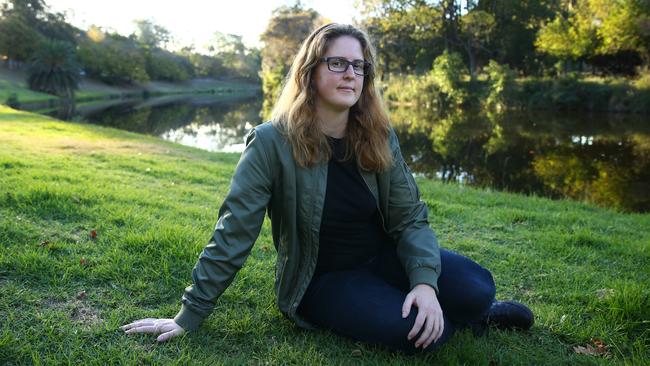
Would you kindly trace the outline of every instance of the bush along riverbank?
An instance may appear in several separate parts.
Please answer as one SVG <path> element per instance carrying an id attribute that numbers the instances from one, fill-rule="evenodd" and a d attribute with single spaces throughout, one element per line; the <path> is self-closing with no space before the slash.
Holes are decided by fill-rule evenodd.
<path id="1" fill-rule="evenodd" d="M 234 80 L 199 79 L 177 82 L 154 81 L 128 86 L 112 86 L 85 77 L 80 83 L 79 88 L 74 97 L 75 103 L 100 100 L 141 97 L 145 98 L 164 95 L 183 94 L 253 95 L 260 92 L 261 86 L 253 83 Z M 0 66 L 0 103 L 17 108 L 45 108 L 70 103 L 70 100 L 53 95 L 39 92 L 30 89 L 27 85 L 25 72 L 21 70 L 13 70 Z"/>
<path id="2" fill-rule="evenodd" d="M 638 113 L 645 114 L 650 113 L 650 73 L 646 72 L 633 79 L 594 77 L 581 77 L 577 74 L 570 74 L 553 78 L 516 78 L 514 72 L 506 66 L 492 61 L 484 68 L 484 73 L 474 80 L 470 80 L 460 57 L 456 54 L 444 54 L 436 59 L 430 72 L 422 75 L 391 76 L 384 85 L 384 95 L 390 104 L 413 106 L 440 111 L 459 107 L 470 108 L 481 108 L 493 110 L 543 110 Z"/>
<path id="3" fill-rule="evenodd" d="M 274 304 L 273 290 L 275 255 L 268 219 L 246 264 L 216 306 L 215 312 L 198 332 L 158 345 L 151 336 L 126 336 L 117 328 L 128 321 L 148 317 L 172 317 L 178 310 L 182 293 L 198 255 L 212 233 L 219 205 L 227 191 L 239 155 L 211 153 L 166 142 L 155 138 L 86 124 L 68 123 L 0 106 L 0 284 L 0 359 L 7 364 L 123 364 L 142 363 L 177 364 L 406 364 L 577 364 L 645 364 L 649 358 L 650 280 L 650 214 L 623 214 L 572 201 L 558 201 L 439 183 L 423 179 L 418 180 L 423 199 L 429 208 L 430 223 L 438 235 L 441 246 L 461 252 L 491 270 L 498 285 L 497 298 L 525 301 L 536 313 L 536 323 L 529 332 L 490 331 L 487 337 L 473 337 L 470 331 L 459 331 L 445 346 L 433 354 L 411 358 L 341 338 L 325 330 L 303 331 L 284 318 Z"/>

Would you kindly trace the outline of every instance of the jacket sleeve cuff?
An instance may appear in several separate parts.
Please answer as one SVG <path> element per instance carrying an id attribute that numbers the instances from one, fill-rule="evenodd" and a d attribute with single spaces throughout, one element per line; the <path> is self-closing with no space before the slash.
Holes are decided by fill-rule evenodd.
<path id="1" fill-rule="evenodd" d="M 409 274 L 410 289 L 413 289 L 416 285 L 421 284 L 426 284 L 430 286 L 435 290 L 437 295 L 439 292 L 437 282 L 438 277 L 438 273 L 434 270 L 430 268 L 426 267 L 419 267 L 412 270 Z"/>
<path id="2" fill-rule="evenodd" d="M 183 304 L 180 311 L 178 313 L 174 318 L 174 321 L 186 331 L 192 331 L 198 329 L 202 323 L 204 319 L 204 317 L 193 311 L 190 308 Z"/>

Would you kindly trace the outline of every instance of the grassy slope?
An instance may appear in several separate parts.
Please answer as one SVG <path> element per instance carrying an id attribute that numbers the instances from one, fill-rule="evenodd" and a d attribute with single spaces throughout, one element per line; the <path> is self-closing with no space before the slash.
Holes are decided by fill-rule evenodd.
<path id="1" fill-rule="evenodd" d="M 420 181 L 421 192 L 430 209 L 431 222 L 444 247 L 460 251 L 492 270 L 498 285 L 498 298 L 513 298 L 529 303 L 537 316 L 536 326 L 528 333 L 492 331 L 489 337 L 476 338 L 462 331 L 435 354 L 410 359 L 370 346 L 357 344 L 322 331 L 310 332 L 297 329 L 278 312 L 273 299 L 274 254 L 268 219 L 247 263 L 218 303 L 215 312 L 198 332 L 159 346 L 151 336 L 124 336 L 117 326 L 138 318 L 173 316 L 178 309 L 180 295 L 190 279 L 190 272 L 199 252 L 209 237 L 238 156 L 205 152 L 130 133 L 89 125 L 65 123 L 0 106 L 0 346 L 1 363 L 74 364 L 139 363 L 184 364 L 310 364 L 321 363 L 416 364 L 611 364 L 611 359 L 574 354 L 572 346 L 589 344 L 591 337 L 601 339 L 609 345 L 614 361 L 640 365 L 648 359 L 650 307 L 650 215 L 622 214 L 568 201 L 556 201 Z M 362 350 L 360 357 L 351 356 L 354 349 Z"/>
<path id="2" fill-rule="evenodd" d="M 246 92 L 259 89 L 256 85 L 210 79 L 198 79 L 175 83 L 159 81 L 154 81 L 139 85 L 128 87 L 120 87 L 112 86 L 87 78 L 83 78 L 75 95 L 76 99 L 105 98 L 111 96 L 121 96 L 129 94 L 141 94 L 144 89 L 150 93 L 163 94 L 188 93 L 194 93 L 210 91 L 221 92 L 241 91 Z M 15 94 L 21 103 L 39 102 L 59 99 L 56 97 L 48 94 L 32 91 L 27 87 L 25 70 L 10 70 L 0 66 L 0 103 L 4 103 L 10 95 Z"/>

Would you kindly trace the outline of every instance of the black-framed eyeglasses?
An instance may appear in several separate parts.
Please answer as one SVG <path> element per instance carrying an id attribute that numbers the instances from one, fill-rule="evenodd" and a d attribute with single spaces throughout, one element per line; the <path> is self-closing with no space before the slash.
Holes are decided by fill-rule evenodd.
<path id="1" fill-rule="evenodd" d="M 369 72 L 372 65 L 368 62 L 364 60 L 356 60 L 350 61 L 343 57 L 325 57 L 321 59 L 321 62 L 326 62 L 329 70 L 333 72 L 340 73 L 345 73 L 351 64 L 355 75 L 362 76 L 366 76 Z"/>

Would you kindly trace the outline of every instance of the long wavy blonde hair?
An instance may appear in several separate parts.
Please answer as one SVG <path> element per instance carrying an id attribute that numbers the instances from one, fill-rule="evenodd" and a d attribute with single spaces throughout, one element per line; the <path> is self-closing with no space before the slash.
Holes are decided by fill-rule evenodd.
<path id="1" fill-rule="evenodd" d="M 350 108 L 349 118 L 346 129 L 346 159 L 355 154 L 358 166 L 363 170 L 379 172 L 388 168 L 392 163 L 392 156 L 389 145 L 389 119 L 382 100 L 375 88 L 374 81 L 375 50 L 364 32 L 350 25 L 331 23 L 318 28 L 306 38 L 294 60 L 289 72 L 284 81 L 282 91 L 272 111 L 272 119 L 277 128 L 286 135 L 292 147 L 294 158 L 301 167 L 309 167 L 320 161 L 328 161 L 331 156 L 331 150 L 325 134 L 321 130 L 316 116 L 315 103 L 316 91 L 311 87 L 312 73 L 333 41 L 340 36 L 352 36 L 360 42 L 364 59 L 372 65 L 368 73 L 364 78 L 362 93 L 357 103 Z"/>

